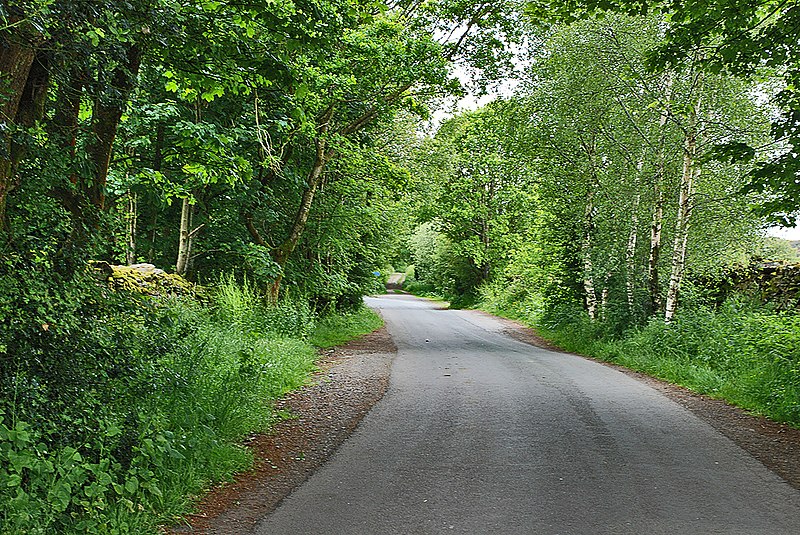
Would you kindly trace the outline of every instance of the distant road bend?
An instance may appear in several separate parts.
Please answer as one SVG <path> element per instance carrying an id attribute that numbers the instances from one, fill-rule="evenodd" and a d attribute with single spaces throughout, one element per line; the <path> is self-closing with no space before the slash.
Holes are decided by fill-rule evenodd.
<path id="1" fill-rule="evenodd" d="M 256 534 L 485 534 L 683 534 L 800 535 L 800 493 L 694 415 L 644 384 L 611 368 L 574 356 L 551 352 L 519 342 L 503 334 L 500 321 L 471 311 L 438 310 L 431 302 L 400 294 L 368 299 L 367 304 L 380 310 L 398 347 L 388 392 L 331 460 L 257 526 Z"/>

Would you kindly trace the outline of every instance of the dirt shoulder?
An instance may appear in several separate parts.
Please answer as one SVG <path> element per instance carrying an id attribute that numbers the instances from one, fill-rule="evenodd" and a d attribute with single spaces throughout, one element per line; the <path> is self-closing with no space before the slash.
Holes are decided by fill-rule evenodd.
<path id="1" fill-rule="evenodd" d="M 275 409 L 291 417 L 275 424 L 268 434 L 253 435 L 246 443 L 255 456 L 255 466 L 249 471 L 238 475 L 235 480 L 212 489 L 198 504 L 198 512 L 186 518 L 187 524 L 171 527 L 168 533 L 192 533 L 232 535 L 250 533 L 254 526 L 330 457 L 336 449 L 353 431 L 370 409 L 384 394 L 387 388 L 391 364 L 396 348 L 385 328 L 335 349 L 326 350 L 318 363 L 320 370 L 306 386 L 289 394 L 277 403 Z"/>
<path id="2" fill-rule="evenodd" d="M 617 370 L 642 381 L 684 407 L 735 443 L 796 489 L 800 491 L 800 430 L 759 416 L 755 416 L 742 409 L 730 405 L 723 401 L 695 393 L 687 389 L 614 364 L 589 358 L 599 363 Z M 562 352 L 561 350 L 529 328 L 513 320 L 501 319 L 505 324 L 505 332 L 517 340 L 550 350 Z"/>

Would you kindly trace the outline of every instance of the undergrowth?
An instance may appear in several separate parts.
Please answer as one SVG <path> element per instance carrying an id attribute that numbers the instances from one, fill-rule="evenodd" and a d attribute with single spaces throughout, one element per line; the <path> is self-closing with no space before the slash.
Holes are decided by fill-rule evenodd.
<path id="1" fill-rule="evenodd" d="M 383 319 L 367 307 L 362 307 L 354 311 L 340 314 L 328 315 L 319 320 L 315 330 L 310 339 L 311 343 L 316 347 L 327 348 L 342 344 L 354 338 L 374 331 L 383 326 Z"/>
<path id="2" fill-rule="evenodd" d="M 238 444 L 245 435 L 269 427 L 274 399 L 304 383 L 318 355 L 313 344 L 334 345 L 379 327 L 380 319 L 366 308 L 344 316 L 329 315 L 318 321 L 306 303 L 285 301 L 275 305 L 266 304 L 252 287 L 223 279 L 203 304 L 187 298 L 155 299 L 96 290 L 96 283 L 78 284 L 69 299 L 41 298 L 41 307 L 56 301 L 51 315 L 59 321 L 36 320 L 28 329 L 3 324 L 1 344 L 3 364 L 0 398 L 0 534 L 66 533 L 157 533 L 160 525 L 173 523 L 190 509 L 192 498 L 214 481 L 224 480 L 251 464 L 251 454 Z"/>

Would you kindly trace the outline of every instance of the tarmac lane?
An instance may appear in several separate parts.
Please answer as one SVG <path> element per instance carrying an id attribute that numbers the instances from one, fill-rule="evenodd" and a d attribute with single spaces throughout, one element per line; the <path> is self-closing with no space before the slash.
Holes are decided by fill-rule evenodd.
<path id="1" fill-rule="evenodd" d="M 398 348 L 388 391 L 331 459 L 256 527 L 255 534 L 472 534 L 493 533 L 559 535 L 580 534 L 689 534 L 800 535 L 800 493 L 692 413 L 635 378 L 577 356 L 550 351 L 519 342 L 503 333 L 502 323 L 487 315 L 469 311 L 443 310 L 433 302 L 400 293 L 366 299 L 368 305 L 380 311 Z"/>

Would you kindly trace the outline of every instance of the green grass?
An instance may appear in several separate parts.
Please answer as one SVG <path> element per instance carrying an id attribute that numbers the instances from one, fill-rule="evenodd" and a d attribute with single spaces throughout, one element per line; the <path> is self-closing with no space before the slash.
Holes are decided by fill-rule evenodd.
<path id="1" fill-rule="evenodd" d="M 192 509 L 194 498 L 215 482 L 224 481 L 253 464 L 251 452 L 239 445 L 246 435 L 267 429 L 275 418 L 273 403 L 285 393 L 304 384 L 315 367 L 318 347 L 331 347 L 381 327 L 382 319 L 365 307 L 351 313 L 329 315 L 318 320 L 305 302 L 266 303 L 254 288 L 228 280 L 222 280 L 205 305 L 186 299 L 167 301 L 128 316 L 119 311 L 91 325 L 108 331 L 108 346 L 126 356 L 125 380 L 115 382 L 108 399 L 95 400 L 102 413 L 80 397 L 74 399 L 72 413 L 86 429 L 78 443 L 54 443 L 47 430 L 64 425 L 48 422 L 49 412 L 27 421 L 0 406 L 0 535 L 26 533 L 157 533 L 162 525 L 174 524 Z M 105 343 L 106 339 L 94 333 L 87 340 Z M 86 392 L 95 397 L 106 391 Z"/>
<path id="2" fill-rule="evenodd" d="M 800 316 L 725 308 L 718 312 L 694 311 L 680 315 L 673 323 L 666 325 L 660 321 L 653 321 L 644 328 L 629 332 L 624 338 L 599 345 L 594 352 L 595 356 L 638 370 L 686 387 L 699 393 L 722 399 L 755 413 L 800 427 Z"/>
<path id="3" fill-rule="evenodd" d="M 330 315 L 319 320 L 314 331 L 311 336 L 310 341 L 314 346 L 321 348 L 327 348 L 343 344 L 360 336 L 370 333 L 383 326 L 383 320 L 377 313 L 366 307 L 362 307 L 353 312 L 342 314 Z"/>

